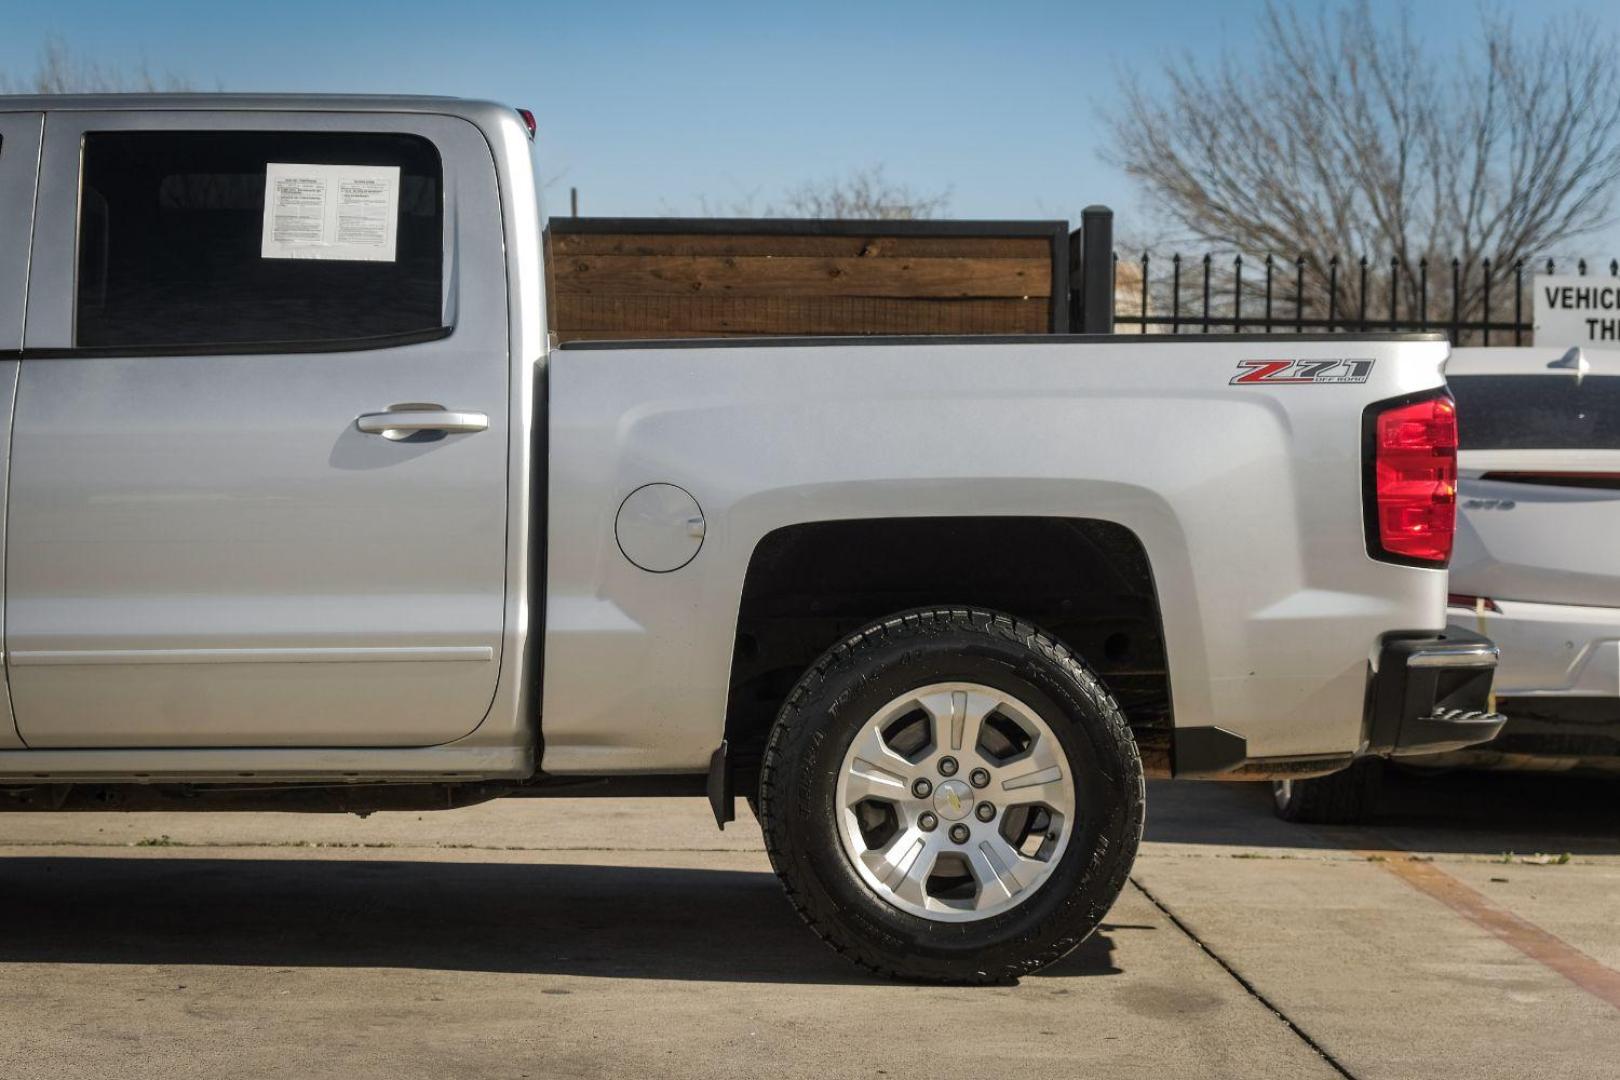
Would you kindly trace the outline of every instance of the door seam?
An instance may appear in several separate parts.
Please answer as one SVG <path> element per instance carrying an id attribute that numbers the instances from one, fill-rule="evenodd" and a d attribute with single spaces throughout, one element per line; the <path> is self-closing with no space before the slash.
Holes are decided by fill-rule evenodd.
<path id="1" fill-rule="evenodd" d="M 9 562 L 11 551 L 9 532 L 9 511 L 16 411 L 23 369 L 20 350 L 7 413 L 6 457 L 4 499 L 0 503 L 0 574 L 0 662 L 3 666 L 7 709 L 12 715 L 14 732 L 22 748 L 28 749 L 29 745 L 21 730 L 11 686 L 12 667 L 7 635 L 9 624 L 5 617 L 9 601 Z M 26 343 L 31 292 L 31 269 L 38 224 L 40 187 L 47 115 L 41 111 L 37 136 L 33 184 L 31 188 L 29 233 L 24 255 L 22 310 L 19 328 L 19 348 Z"/>

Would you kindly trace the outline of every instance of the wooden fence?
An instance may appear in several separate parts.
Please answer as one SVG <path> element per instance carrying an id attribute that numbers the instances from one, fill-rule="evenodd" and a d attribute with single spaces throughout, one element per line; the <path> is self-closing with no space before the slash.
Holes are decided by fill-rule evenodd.
<path id="1" fill-rule="evenodd" d="M 546 230 L 549 311 L 552 332 L 562 341 L 775 335 L 945 334 L 950 335 L 1061 333 L 1070 330 L 1068 226 L 1062 221 L 935 221 L 859 222 L 782 219 L 558 218 Z"/>

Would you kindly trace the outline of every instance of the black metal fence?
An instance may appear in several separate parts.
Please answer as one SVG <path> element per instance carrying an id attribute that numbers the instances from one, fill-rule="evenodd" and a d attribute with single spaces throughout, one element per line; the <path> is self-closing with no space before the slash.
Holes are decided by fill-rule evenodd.
<path id="1" fill-rule="evenodd" d="M 1287 262 L 1265 255 L 1257 272 L 1240 254 L 1218 261 L 1210 253 L 1189 261 L 1173 254 L 1165 271 L 1146 253 L 1124 265 L 1116 252 L 1113 257 L 1114 322 L 1120 332 L 1167 333 L 1230 331 L 1239 332 L 1442 331 L 1455 343 L 1525 345 L 1534 326 L 1527 280 L 1543 265 L 1548 275 L 1558 270 L 1554 258 L 1536 264 L 1517 258 L 1505 272 L 1487 258 L 1472 266 L 1455 257 L 1433 274 L 1428 258 L 1407 267 L 1398 257 L 1377 265 L 1364 256 L 1347 268 L 1336 255 L 1324 261 L 1301 256 Z M 1620 278 L 1619 259 L 1608 262 L 1609 275 Z M 1577 275 L 1588 276 L 1588 261 L 1575 263 Z"/>

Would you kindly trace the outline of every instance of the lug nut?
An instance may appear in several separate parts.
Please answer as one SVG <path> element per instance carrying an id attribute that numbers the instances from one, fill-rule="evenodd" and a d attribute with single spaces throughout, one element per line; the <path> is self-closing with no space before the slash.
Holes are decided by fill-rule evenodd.
<path id="1" fill-rule="evenodd" d="M 996 814 L 996 808 L 992 803 L 986 802 L 979 802 L 975 808 L 975 814 L 978 819 L 983 822 L 989 822 L 993 820 Z"/>
<path id="2" fill-rule="evenodd" d="M 912 786 L 912 791 L 915 797 L 921 799 L 928 798 L 932 793 L 932 784 L 927 778 L 918 778 Z"/>
<path id="3" fill-rule="evenodd" d="M 970 774 L 969 779 L 971 784 L 976 788 L 986 788 L 991 780 L 988 771 L 982 768 L 975 768 Z"/>
<path id="4" fill-rule="evenodd" d="M 955 843 L 959 844 L 963 844 L 967 843 L 970 837 L 970 829 L 964 824 L 958 823 L 951 826 L 949 832 L 950 839 Z"/>
<path id="5" fill-rule="evenodd" d="M 926 832 L 931 832 L 937 827 L 938 821 L 936 815 L 931 812 L 925 812 L 918 817 L 918 824 L 919 828 Z"/>
<path id="6" fill-rule="evenodd" d="M 952 757 L 947 756 L 940 759 L 938 763 L 938 769 L 941 774 L 948 777 L 953 776 L 958 772 L 958 762 Z"/>

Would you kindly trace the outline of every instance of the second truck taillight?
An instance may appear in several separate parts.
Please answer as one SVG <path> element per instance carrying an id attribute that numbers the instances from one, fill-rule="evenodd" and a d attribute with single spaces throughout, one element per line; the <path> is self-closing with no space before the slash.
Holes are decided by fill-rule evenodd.
<path id="1" fill-rule="evenodd" d="M 1443 394 L 1412 401 L 1375 406 L 1370 421 L 1370 479 L 1368 537 L 1370 554 L 1387 560 L 1420 565 L 1445 566 L 1450 559 L 1456 527 L 1457 427 L 1455 402 Z"/>

